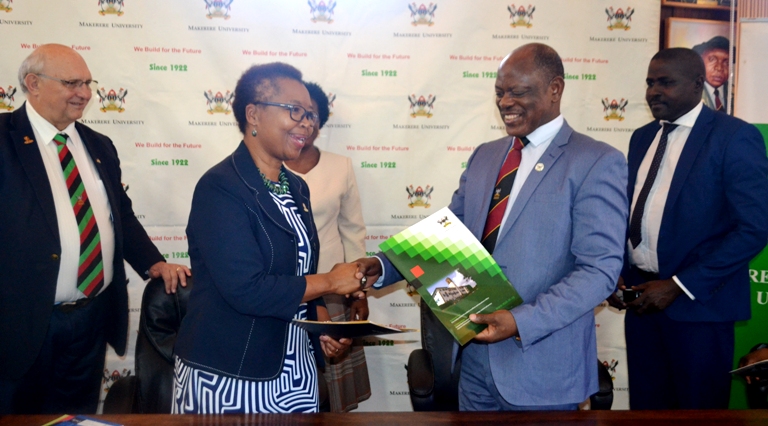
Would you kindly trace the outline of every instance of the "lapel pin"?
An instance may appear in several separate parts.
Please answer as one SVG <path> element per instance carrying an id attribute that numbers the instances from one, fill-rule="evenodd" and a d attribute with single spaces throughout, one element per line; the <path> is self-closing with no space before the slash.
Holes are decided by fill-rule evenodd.
<path id="1" fill-rule="evenodd" d="M 97 157 L 96 162 L 99 164 L 101 164 L 100 158 L 99 160 Z"/>
<path id="2" fill-rule="evenodd" d="M 304 211 L 308 213 L 309 211 L 306 205 L 307 204 L 302 203 L 303 209 Z"/>
<path id="3" fill-rule="evenodd" d="M 30 139 L 28 136 L 24 136 L 23 140 L 24 142 L 24 144 L 30 144 L 34 143 L 34 140 Z"/>
<path id="4" fill-rule="evenodd" d="M 542 163 L 537 163 L 535 166 L 535 170 L 538 172 L 540 172 L 544 170 L 544 164 Z"/>

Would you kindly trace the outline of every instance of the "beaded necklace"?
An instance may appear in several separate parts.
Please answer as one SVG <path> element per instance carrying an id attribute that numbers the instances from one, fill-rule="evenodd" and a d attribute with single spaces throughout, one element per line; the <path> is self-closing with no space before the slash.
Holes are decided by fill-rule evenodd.
<path id="1" fill-rule="evenodd" d="M 289 192 L 289 186 L 287 178 L 284 172 L 281 170 L 279 177 L 279 182 L 274 182 L 269 179 L 261 172 L 260 173 L 264 183 L 268 190 L 277 195 L 283 195 Z"/>

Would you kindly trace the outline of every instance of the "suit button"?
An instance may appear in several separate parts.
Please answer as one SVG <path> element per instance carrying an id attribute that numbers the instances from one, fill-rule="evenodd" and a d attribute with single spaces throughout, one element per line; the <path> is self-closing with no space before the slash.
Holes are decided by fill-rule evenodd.
<path id="1" fill-rule="evenodd" d="M 51 257 L 52 260 L 57 260 L 59 259 L 59 255 L 57 254 L 52 254 Z"/>

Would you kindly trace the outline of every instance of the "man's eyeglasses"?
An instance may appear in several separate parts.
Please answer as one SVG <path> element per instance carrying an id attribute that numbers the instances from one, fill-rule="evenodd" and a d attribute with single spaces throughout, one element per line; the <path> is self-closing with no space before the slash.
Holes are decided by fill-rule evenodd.
<path id="1" fill-rule="evenodd" d="M 301 122 L 304 118 L 308 119 L 311 123 L 313 125 L 317 123 L 319 119 L 318 114 L 312 111 L 308 111 L 303 107 L 298 105 L 258 101 L 253 103 L 255 105 L 261 104 L 263 105 L 274 106 L 286 109 L 290 112 L 290 118 L 297 122 Z"/>
<path id="2" fill-rule="evenodd" d="M 98 81 L 94 80 L 65 80 L 53 77 L 43 74 L 35 74 L 37 76 L 51 80 L 57 81 L 64 85 L 67 89 L 74 90 L 78 89 L 85 85 L 91 90 L 97 89 Z"/>

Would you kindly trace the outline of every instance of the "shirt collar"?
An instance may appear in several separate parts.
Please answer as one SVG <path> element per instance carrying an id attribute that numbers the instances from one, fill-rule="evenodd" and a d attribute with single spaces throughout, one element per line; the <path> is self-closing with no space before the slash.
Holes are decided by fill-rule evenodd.
<path id="1" fill-rule="evenodd" d="M 53 125 L 40 115 L 32 106 L 29 102 L 26 102 L 26 109 L 29 121 L 33 128 L 37 133 L 39 138 L 46 144 L 53 143 L 54 136 L 59 133 L 66 133 L 72 141 L 71 137 L 76 131 L 74 122 L 67 126 L 64 130 L 60 131 Z"/>
<path id="2" fill-rule="evenodd" d="M 717 89 L 708 83 L 709 82 L 705 81 L 705 89 L 712 99 L 714 99 L 714 94 L 715 90 L 725 87 L 725 83 L 718 88 Z M 723 92 L 722 90 L 718 92 L 720 96 L 723 96 Z"/>
<path id="3" fill-rule="evenodd" d="M 562 114 L 559 114 L 556 118 L 545 124 L 539 127 L 527 136 L 529 143 L 538 146 L 548 141 L 551 141 L 560 130 L 564 123 L 564 118 Z"/>
<path id="4" fill-rule="evenodd" d="M 703 102 L 699 102 L 699 104 L 688 112 L 671 123 L 681 126 L 692 128 L 702 110 L 703 106 Z M 661 125 L 670 121 L 664 120 L 660 120 Z"/>

